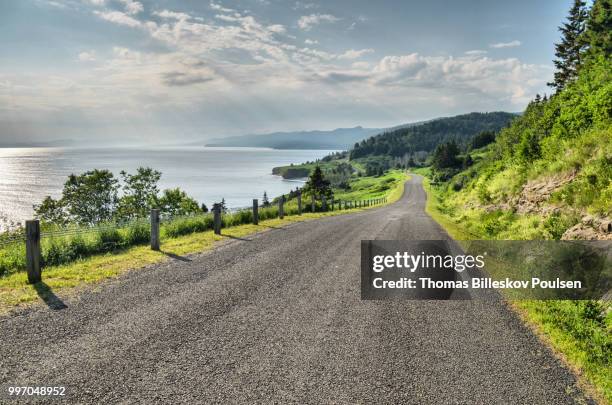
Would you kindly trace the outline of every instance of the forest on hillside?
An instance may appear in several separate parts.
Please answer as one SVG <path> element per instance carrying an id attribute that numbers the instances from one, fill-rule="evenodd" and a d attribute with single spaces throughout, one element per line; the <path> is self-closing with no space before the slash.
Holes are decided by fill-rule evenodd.
<path id="1" fill-rule="evenodd" d="M 442 118 L 430 121 L 417 126 L 402 128 L 374 136 L 355 144 L 350 153 L 350 159 L 357 159 L 372 156 L 383 156 L 400 157 L 417 152 L 431 152 L 441 143 L 453 141 L 459 144 L 464 144 L 470 141 L 472 137 L 482 132 L 488 131 L 497 132 L 508 125 L 518 115 L 506 112 L 498 112 L 480 113 L 474 112 L 469 114 L 459 115 L 454 117 Z"/>

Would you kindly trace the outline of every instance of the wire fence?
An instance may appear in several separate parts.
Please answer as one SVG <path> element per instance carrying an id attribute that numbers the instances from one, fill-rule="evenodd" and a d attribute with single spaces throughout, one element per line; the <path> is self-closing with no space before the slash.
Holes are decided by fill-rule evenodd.
<path id="1" fill-rule="evenodd" d="M 18 243 L 24 243 L 26 239 L 25 230 L 16 230 L 0 235 L 0 248 L 6 246 Z"/>
<path id="2" fill-rule="evenodd" d="M 101 223 L 102 224 L 82 225 L 72 225 L 56 227 L 41 231 L 41 238 L 47 238 L 71 236 L 99 232 L 110 231 L 134 227 L 140 225 L 149 225 L 150 223 L 149 219 L 145 218 L 136 218 L 134 219 Z"/>
<path id="3" fill-rule="evenodd" d="M 133 218 L 117 221 L 111 221 L 97 224 L 43 225 L 36 240 L 40 246 L 40 261 L 43 266 L 61 265 L 96 254 L 110 252 L 152 242 L 152 225 L 151 218 Z M 210 212 L 185 215 L 160 215 L 157 239 L 166 239 L 214 229 L 214 214 Z M 26 252 L 26 243 L 28 239 L 24 227 L 8 232 L 0 233 L 0 275 L 22 270 L 27 267 Z M 358 201 L 352 200 L 302 201 L 301 211 L 298 207 L 297 198 L 283 200 L 283 215 L 289 216 L 301 213 L 357 208 L 376 205 L 384 202 L 384 198 L 373 200 Z M 225 208 L 220 216 L 221 228 L 253 223 L 255 218 L 253 206 Z M 258 221 L 280 217 L 279 201 L 276 200 L 268 204 L 258 206 Z"/>

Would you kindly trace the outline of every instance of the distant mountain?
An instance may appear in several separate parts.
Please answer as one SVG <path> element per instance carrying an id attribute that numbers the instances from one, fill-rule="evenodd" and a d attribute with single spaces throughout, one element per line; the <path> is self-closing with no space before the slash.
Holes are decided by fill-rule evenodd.
<path id="1" fill-rule="evenodd" d="M 336 150 L 346 150 L 352 147 L 356 143 L 364 139 L 383 131 L 383 129 L 373 128 L 365 128 L 358 126 L 354 128 L 340 128 L 329 131 L 314 130 L 312 131 L 278 132 L 266 134 L 237 136 L 225 138 L 214 139 L 208 142 L 205 146 L 246 147 L 264 147 L 278 149 L 313 149 Z"/>
<path id="2" fill-rule="evenodd" d="M 382 156 L 399 157 L 419 151 L 430 152 L 439 144 L 453 140 L 460 144 L 465 143 L 478 133 L 485 131 L 492 131 L 497 132 L 508 125 L 517 115 L 513 113 L 501 112 L 490 112 L 488 113 L 470 113 L 451 117 L 435 119 L 415 125 L 396 127 L 362 141 L 350 150 L 350 158 L 354 159 L 372 156 Z"/>

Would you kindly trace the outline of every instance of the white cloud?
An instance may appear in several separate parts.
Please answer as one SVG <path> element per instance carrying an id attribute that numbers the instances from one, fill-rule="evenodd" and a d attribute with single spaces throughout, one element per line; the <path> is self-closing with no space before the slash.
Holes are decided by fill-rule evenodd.
<path id="1" fill-rule="evenodd" d="M 180 12 L 176 12 L 165 9 L 161 11 L 156 11 L 152 13 L 162 18 L 181 20 L 186 20 L 190 18 L 188 14 Z"/>
<path id="2" fill-rule="evenodd" d="M 47 1 L 47 3 L 46 4 L 51 6 L 54 7 L 64 9 L 68 7 L 64 4 L 56 1 Z"/>
<path id="3" fill-rule="evenodd" d="M 503 42 L 491 44 L 490 45 L 491 48 L 499 49 L 500 48 L 506 48 L 517 47 L 521 45 L 521 41 L 517 40 L 512 40 L 514 41 L 507 42 Z"/>
<path id="4" fill-rule="evenodd" d="M 480 50 L 470 50 L 465 52 L 466 55 L 475 56 L 480 56 L 488 53 L 486 52 L 488 51 Z"/>
<path id="5" fill-rule="evenodd" d="M 103 19 L 117 24 L 124 25 L 131 27 L 137 27 L 141 26 L 141 22 L 126 14 L 122 12 L 118 11 L 107 11 L 103 12 L 99 11 L 94 11 L 94 14 L 98 15 L 99 17 Z"/>
<path id="6" fill-rule="evenodd" d="M 134 0 L 118 0 L 125 5 L 125 12 L 130 15 L 134 15 L 139 13 L 143 11 L 144 9 L 143 5 L 139 2 Z"/>
<path id="7" fill-rule="evenodd" d="M 210 8 L 213 10 L 225 13 L 231 13 L 235 12 L 235 10 L 230 8 L 226 8 L 217 3 L 211 2 L 210 4 Z"/>
<path id="8" fill-rule="evenodd" d="M 323 22 L 328 22 L 332 23 L 342 20 L 337 17 L 330 14 L 311 14 L 307 16 L 301 16 L 298 21 L 298 25 L 301 29 L 306 31 L 310 30 L 313 26 L 317 25 Z"/>
<path id="9" fill-rule="evenodd" d="M 82 62 L 91 62 L 96 60 L 94 51 L 86 51 L 78 54 L 78 60 Z"/>
<path id="10" fill-rule="evenodd" d="M 476 92 L 500 99 L 507 99 L 514 104 L 521 104 L 527 102 L 530 96 L 542 87 L 550 73 L 550 69 L 545 66 L 521 63 L 517 58 L 497 59 L 470 56 L 462 57 L 452 57 L 424 56 L 415 53 L 408 55 L 383 57 L 373 71 L 373 79 L 375 83 L 385 86 L 401 86 L 427 88 L 445 88 L 459 93 Z"/>
<path id="11" fill-rule="evenodd" d="M 284 26 L 279 24 L 273 24 L 275 25 L 270 25 L 266 28 L 270 31 L 276 33 L 282 33 L 286 32 L 286 30 Z"/>
<path id="12" fill-rule="evenodd" d="M 351 64 L 351 67 L 354 69 L 364 70 L 370 68 L 370 64 L 369 62 L 359 61 L 360 62 L 355 62 Z"/>
<path id="13" fill-rule="evenodd" d="M 314 45 L 319 44 L 319 41 L 318 40 L 306 39 L 305 39 L 304 43 L 307 45 Z"/>
<path id="14" fill-rule="evenodd" d="M 337 57 L 340 59 L 356 59 L 360 58 L 366 54 L 374 52 L 374 49 L 369 48 L 367 49 L 356 50 L 352 49 L 348 50 L 342 54 Z"/>

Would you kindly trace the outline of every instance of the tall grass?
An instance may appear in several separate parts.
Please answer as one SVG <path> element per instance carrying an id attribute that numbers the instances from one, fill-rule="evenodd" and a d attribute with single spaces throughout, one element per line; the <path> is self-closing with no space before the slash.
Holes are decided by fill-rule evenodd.
<path id="1" fill-rule="evenodd" d="M 90 228 L 78 228 L 62 229 L 47 225 L 43 230 L 41 237 L 41 257 L 43 266 L 54 266 L 68 263 L 97 254 L 112 252 L 130 247 L 150 243 L 150 225 L 147 220 L 138 220 L 130 223 L 118 224 L 105 224 Z M 163 220 L 159 230 L 161 238 L 172 238 L 213 229 L 213 217 L 211 213 L 199 215 L 173 218 Z M 0 246 L 0 276 L 20 271 L 25 271 L 26 266 L 25 243 L 22 237 L 19 241 L 5 240 Z M 251 210 L 244 210 L 232 213 L 222 215 L 222 227 L 230 227 L 245 224 L 252 223 L 253 215 Z M 259 209 L 260 220 L 272 219 L 278 217 L 278 206 Z M 297 215 L 297 206 L 286 205 L 285 210 L 285 215 Z"/>
<path id="2" fill-rule="evenodd" d="M 60 228 L 51 224 L 43 224 L 41 239 L 42 266 L 55 266 L 65 264 L 97 254 L 113 252 L 134 246 L 147 244 L 150 240 L 150 225 L 147 218 L 124 223 L 108 223 L 89 228 L 72 227 L 68 228 Z M 355 182 L 358 186 L 352 193 L 340 194 L 335 199 L 334 211 L 338 209 L 338 202 L 342 201 L 343 210 L 345 205 L 343 201 L 351 201 L 350 207 L 356 207 L 356 201 L 400 193 L 402 188 L 398 186 L 403 179 L 403 174 L 393 171 L 387 175 L 379 178 L 360 178 Z M 0 234 L 0 276 L 26 270 L 25 242 L 22 229 L 13 232 Z M 189 216 L 163 219 L 160 228 L 160 236 L 163 240 L 213 229 L 213 215 L 208 213 Z M 222 215 L 222 227 L 224 228 L 253 223 L 253 214 L 251 208 Z M 260 221 L 277 218 L 279 214 L 278 202 L 274 203 L 267 207 L 260 207 L 258 213 Z M 302 203 L 302 212 L 324 212 L 321 201 L 316 201 L 313 209 L 310 198 L 304 197 Z M 296 198 L 286 201 L 284 208 L 284 215 L 291 216 L 299 214 Z M 326 208 L 331 211 L 330 200 Z"/>

